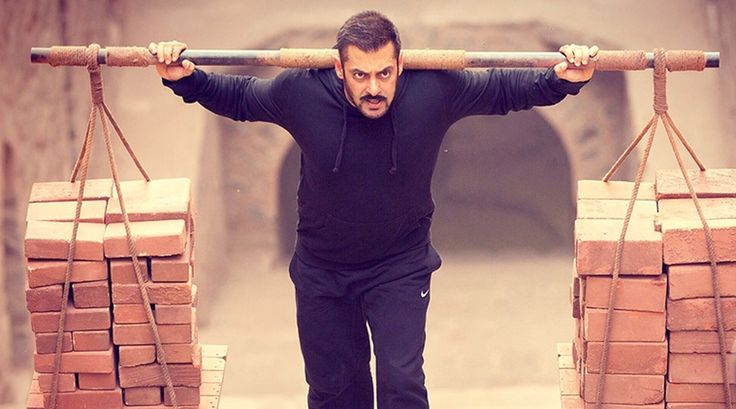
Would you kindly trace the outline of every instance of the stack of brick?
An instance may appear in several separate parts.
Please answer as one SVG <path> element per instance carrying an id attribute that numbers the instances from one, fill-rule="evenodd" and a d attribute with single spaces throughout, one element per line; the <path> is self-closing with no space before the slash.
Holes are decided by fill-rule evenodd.
<path id="1" fill-rule="evenodd" d="M 656 189 L 663 242 L 663 259 L 669 280 L 667 307 L 667 326 L 669 333 L 669 370 L 667 384 L 667 406 L 673 409 L 682 408 L 717 409 L 724 408 L 721 363 L 711 272 L 703 227 L 680 170 L 657 171 Z M 709 170 L 704 173 L 694 172 L 690 174 L 695 190 L 713 236 L 718 266 L 721 302 L 726 333 L 726 345 L 729 356 L 729 380 L 732 396 L 736 397 L 733 355 L 736 336 L 736 224 L 736 169 L 726 170 Z"/>
<path id="2" fill-rule="evenodd" d="M 634 207 L 625 242 L 610 335 L 606 385 L 602 399 L 605 408 L 663 408 L 665 393 L 665 378 L 667 371 L 667 352 L 665 307 L 667 280 L 662 270 L 662 234 L 654 229 L 657 211 L 653 184 L 642 183 Z M 630 182 L 581 181 L 578 185 L 578 216 L 575 223 L 576 253 L 571 294 L 576 330 L 573 342 L 573 357 L 580 387 L 578 393 L 566 398 L 568 408 L 593 408 L 595 403 L 606 324 L 615 251 L 633 186 Z"/>
<path id="3" fill-rule="evenodd" d="M 101 407 L 112 408 L 135 407 L 139 409 L 163 408 L 172 404 L 163 390 L 165 383 L 156 357 L 155 344 L 133 268 L 119 202 L 112 180 L 87 180 L 76 245 L 75 258 L 71 275 L 71 295 L 67 308 L 57 408 Z M 199 404 L 201 377 L 201 353 L 197 338 L 196 314 L 197 292 L 193 283 L 194 226 L 191 203 L 191 187 L 188 179 L 122 182 L 121 187 L 149 297 L 180 408 L 196 408 Z M 34 359 L 35 373 L 27 408 L 42 408 L 49 397 L 67 256 L 76 205 L 78 184 L 66 182 L 36 183 L 32 190 L 28 212 L 25 244 L 28 284 L 26 299 L 36 340 Z"/>

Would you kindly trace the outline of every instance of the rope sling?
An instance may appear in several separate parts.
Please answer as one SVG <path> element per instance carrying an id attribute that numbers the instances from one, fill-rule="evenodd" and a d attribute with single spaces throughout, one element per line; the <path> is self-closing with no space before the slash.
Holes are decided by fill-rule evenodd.
<path id="1" fill-rule="evenodd" d="M 91 96 L 92 102 L 83 145 L 73 169 L 70 182 L 79 181 L 76 209 L 67 261 L 56 341 L 49 409 L 56 409 L 64 332 L 67 305 L 69 298 L 71 273 L 73 266 L 78 228 L 79 227 L 84 190 L 88 175 L 89 162 L 95 130 L 96 116 L 102 124 L 108 160 L 122 213 L 128 246 L 147 318 L 154 337 L 156 349 L 156 357 L 161 368 L 167 393 L 174 408 L 179 408 L 158 330 L 153 314 L 139 260 L 137 256 L 136 243 L 131 231 L 130 223 L 124 203 L 117 166 L 114 156 L 109 127 L 106 118 L 110 121 L 118 136 L 146 181 L 150 183 L 150 178 L 138 160 L 104 101 L 101 70 L 97 61 L 97 57 L 100 46 L 92 43 L 84 52 L 90 78 Z"/>
<path id="2" fill-rule="evenodd" d="M 610 337 L 612 325 L 613 310 L 615 305 L 625 238 L 643 175 L 659 121 L 663 123 L 676 160 L 703 226 L 710 265 L 712 285 L 714 295 L 721 368 L 723 383 L 723 394 L 727 409 L 731 409 L 733 403 L 728 378 L 728 366 L 725 331 L 720 292 L 719 275 L 712 233 L 702 210 L 701 205 L 687 171 L 675 139 L 676 136 L 689 153 L 701 171 L 705 171 L 705 167 L 669 115 L 666 94 L 666 71 L 672 67 L 664 49 L 655 49 L 654 88 L 654 115 L 614 164 L 602 180 L 607 183 L 633 150 L 640 142 L 645 134 L 649 132 L 624 220 L 622 230 L 616 246 L 612 274 L 602 351 L 600 361 L 600 374 L 597 381 L 595 409 L 602 409 L 606 375 L 608 365 Z"/>

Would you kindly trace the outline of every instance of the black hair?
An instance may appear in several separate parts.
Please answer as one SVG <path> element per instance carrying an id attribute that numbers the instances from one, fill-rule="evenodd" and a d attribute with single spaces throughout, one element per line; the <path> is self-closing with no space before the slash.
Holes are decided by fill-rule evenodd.
<path id="1" fill-rule="evenodd" d="M 365 52 L 374 52 L 385 45 L 390 42 L 394 44 L 395 55 L 398 59 L 401 47 L 401 42 L 398 30 L 393 23 L 384 15 L 376 11 L 364 11 L 350 17 L 343 25 L 337 33 L 337 41 L 335 47 L 338 51 L 342 62 L 346 61 L 346 49 L 350 44 Z"/>

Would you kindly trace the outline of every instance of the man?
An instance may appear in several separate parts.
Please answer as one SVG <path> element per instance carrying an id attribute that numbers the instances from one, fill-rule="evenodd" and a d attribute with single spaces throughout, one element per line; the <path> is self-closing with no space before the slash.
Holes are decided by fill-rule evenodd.
<path id="1" fill-rule="evenodd" d="M 165 84 L 188 103 L 197 102 L 213 112 L 236 120 L 273 122 L 289 131 L 301 149 L 301 174 L 298 192 L 297 248 L 288 268 L 296 290 L 298 332 L 309 386 L 308 407 L 314 409 L 373 409 L 373 388 L 369 365 L 371 354 L 366 325 L 370 326 L 376 360 L 378 409 L 417 409 L 429 407 L 422 364 L 431 273 L 440 267 L 441 260 L 431 244 L 429 232 L 434 206 L 430 191 L 430 182 L 443 137 L 451 124 L 468 115 L 497 114 L 560 102 L 567 94 L 576 94 L 595 69 L 587 63 L 598 51 L 597 47 L 561 46 L 568 61 L 546 70 L 432 71 L 404 71 L 399 35 L 393 23 L 380 13 L 369 11 L 350 17 L 338 32 L 334 69 L 286 70 L 272 80 L 206 73 L 185 60 L 181 66 L 171 65 L 187 45 L 177 42 L 150 44 L 150 51 L 158 56 L 157 69 Z M 585 69 L 567 70 L 570 63 Z"/>

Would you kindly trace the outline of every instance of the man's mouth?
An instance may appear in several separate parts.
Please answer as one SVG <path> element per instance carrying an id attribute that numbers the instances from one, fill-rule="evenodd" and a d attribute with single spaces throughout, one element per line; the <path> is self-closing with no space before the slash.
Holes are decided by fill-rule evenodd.
<path id="1" fill-rule="evenodd" d="M 362 96 L 361 100 L 367 103 L 370 108 L 377 108 L 381 103 L 386 101 L 386 98 L 382 96 L 370 97 L 372 96 Z"/>

